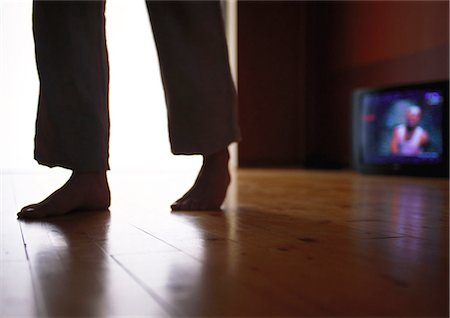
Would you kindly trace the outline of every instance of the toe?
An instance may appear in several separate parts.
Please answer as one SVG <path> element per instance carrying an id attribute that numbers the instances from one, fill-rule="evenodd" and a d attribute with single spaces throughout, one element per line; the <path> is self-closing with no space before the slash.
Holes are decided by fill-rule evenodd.
<path id="1" fill-rule="evenodd" d="M 28 216 L 26 215 L 32 214 L 34 212 L 34 208 L 30 206 L 25 206 L 27 207 L 22 208 L 20 212 L 17 213 L 18 218 L 24 218 Z"/>
<path id="2" fill-rule="evenodd" d="M 184 209 L 184 206 L 183 201 L 177 200 L 179 201 L 174 202 L 171 206 L 172 211 L 180 211 Z"/>
<path id="3" fill-rule="evenodd" d="M 36 208 L 38 204 L 32 204 L 28 205 L 22 208 L 20 212 L 24 212 L 32 210 Z"/>
<path id="4" fill-rule="evenodd" d="M 17 217 L 20 219 L 32 219 L 41 218 L 45 217 L 45 215 L 39 211 L 34 208 L 30 207 L 24 207 L 18 214 L 17 212 Z"/>
<path id="5" fill-rule="evenodd" d="M 192 204 L 191 200 L 187 199 L 188 200 L 183 200 L 175 202 L 172 206 L 172 210 L 175 211 L 187 211 L 192 210 L 191 206 Z"/>

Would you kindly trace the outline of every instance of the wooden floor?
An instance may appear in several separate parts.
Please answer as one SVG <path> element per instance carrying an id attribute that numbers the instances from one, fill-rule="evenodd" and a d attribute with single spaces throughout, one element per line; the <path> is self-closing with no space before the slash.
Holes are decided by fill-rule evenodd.
<path id="1" fill-rule="evenodd" d="M 265 317 L 295 316 L 358 317 L 448 316 L 448 180 L 369 176 L 363 176 L 350 172 L 330 172 L 291 170 L 241 170 L 236 174 L 228 196 L 225 212 L 170 212 L 168 205 L 181 194 L 191 180 L 183 174 L 145 173 L 109 173 L 113 199 L 110 212 L 82 213 L 35 222 L 18 221 L 15 215 L 21 206 L 39 199 L 62 182 L 67 175 L 10 173 L 2 175 L 1 190 L 1 317 L 31 316 L 69 317 L 172 317 L 250 316 Z"/>

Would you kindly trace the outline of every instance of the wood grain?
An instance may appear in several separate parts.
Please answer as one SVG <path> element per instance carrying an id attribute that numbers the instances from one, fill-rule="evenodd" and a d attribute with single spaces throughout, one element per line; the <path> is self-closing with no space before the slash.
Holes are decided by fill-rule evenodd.
<path id="1" fill-rule="evenodd" d="M 127 316 L 186 316 L 190 317 L 221 316 L 279 317 L 284 316 L 335 316 L 448 317 L 448 180 L 404 177 L 364 176 L 347 171 L 259 170 L 241 170 L 234 173 L 234 179 L 222 212 L 170 212 L 169 204 L 184 191 L 185 183 L 177 183 L 176 174 L 108 174 L 114 202 L 109 211 L 85 212 L 33 222 L 17 221 L 14 216 L 19 207 L 38 196 L 55 188 L 62 179 L 54 174 L 9 175 L 3 182 L 2 221 L 2 315 L 6 317 L 18 315 L 59 317 L 63 316 L 92 317 Z"/>

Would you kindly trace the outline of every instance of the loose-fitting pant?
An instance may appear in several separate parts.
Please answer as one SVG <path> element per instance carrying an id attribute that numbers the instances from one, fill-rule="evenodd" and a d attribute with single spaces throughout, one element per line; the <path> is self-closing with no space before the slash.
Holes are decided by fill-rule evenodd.
<path id="1" fill-rule="evenodd" d="M 92 171 L 108 169 L 109 118 L 108 105 L 109 66 L 105 35 L 105 1 L 35 1 L 33 3 L 33 27 L 37 65 L 40 82 L 40 89 L 35 141 L 35 159 L 40 163 L 51 167 L 59 166 L 78 171 Z M 227 49 L 219 1 L 146 1 L 157 49 L 168 112 L 169 133 L 172 152 L 176 154 L 211 154 L 240 139 L 236 117 L 236 95 L 229 68 Z"/>

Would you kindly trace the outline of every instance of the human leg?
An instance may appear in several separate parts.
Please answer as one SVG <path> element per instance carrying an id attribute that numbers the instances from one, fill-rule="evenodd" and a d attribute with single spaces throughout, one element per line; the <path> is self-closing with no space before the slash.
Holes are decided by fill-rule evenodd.
<path id="1" fill-rule="evenodd" d="M 18 217 L 39 217 L 70 212 L 75 209 L 104 208 L 109 206 L 109 189 L 107 185 L 105 170 L 109 169 L 108 162 L 109 119 L 108 110 L 108 91 L 109 73 L 104 24 L 104 1 L 33 1 L 33 30 L 35 41 L 35 52 L 40 84 L 38 112 L 36 124 L 35 149 L 35 159 L 40 163 L 51 167 L 60 166 L 73 170 L 72 176 L 66 184 L 43 201 L 23 208 Z"/>
<path id="2" fill-rule="evenodd" d="M 40 85 L 35 142 L 35 159 L 40 163 L 51 167 L 59 166 L 74 170 L 91 171 L 108 169 L 109 116 L 108 111 L 108 96 L 109 70 L 105 36 L 104 1 L 48 1 L 34 0 L 33 5 L 33 29 L 37 67 L 40 81 Z"/>
<path id="3" fill-rule="evenodd" d="M 227 148 L 230 143 L 240 139 L 236 111 L 236 94 L 229 67 L 227 47 L 219 1 L 146 1 L 159 57 L 162 78 L 165 91 L 169 123 L 169 133 L 173 154 L 202 154 L 204 160 L 202 168 L 193 187 L 182 197 L 172 205 L 172 209 L 177 210 L 218 209 L 223 201 L 230 179 L 228 168 L 229 155 Z"/>

